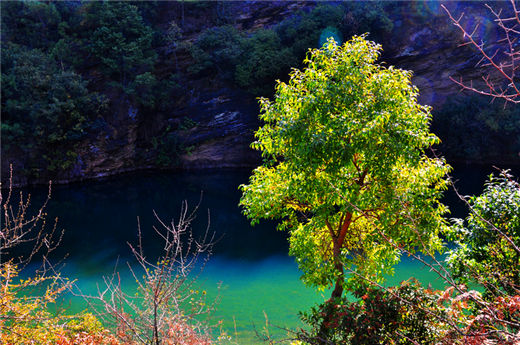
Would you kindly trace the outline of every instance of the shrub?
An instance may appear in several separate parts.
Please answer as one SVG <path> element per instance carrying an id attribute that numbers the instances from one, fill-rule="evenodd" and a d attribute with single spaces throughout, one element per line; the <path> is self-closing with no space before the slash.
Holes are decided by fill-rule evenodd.
<path id="1" fill-rule="evenodd" d="M 320 305 L 311 309 L 311 312 L 302 314 L 302 320 L 312 327 L 310 331 L 300 331 L 298 338 L 310 344 L 360 345 L 385 344 L 410 344 L 410 338 L 417 344 L 434 344 L 444 332 L 443 327 L 436 316 L 441 312 L 442 308 L 437 302 L 438 298 L 437 293 L 429 289 L 425 289 L 414 279 L 402 282 L 400 286 L 386 289 L 372 287 L 356 294 L 358 301 L 351 302 L 345 297 L 338 299 L 331 299 Z"/>
<path id="2" fill-rule="evenodd" d="M 90 344 L 108 344 L 115 345 L 120 343 L 102 327 L 101 323 L 92 314 L 84 312 L 73 315 L 65 315 L 61 309 L 54 313 L 49 312 L 50 307 L 56 305 L 57 299 L 69 286 L 63 283 L 59 276 L 38 276 L 22 279 L 18 277 L 20 270 L 18 266 L 9 262 L 5 262 L 0 265 L 0 280 L 1 284 L 0 297 L 0 329 L 2 336 L 2 344 L 40 344 L 44 345 L 63 344 L 83 344 L 88 340 Z M 40 295 L 37 291 L 43 291 Z"/>
<path id="3" fill-rule="evenodd" d="M 224 77 L 231 78 L 236 65 L 243 51 L 242 44 L 243 37 L 235 28 L 226 25 L 205 30 L 198 38 L 196 42 L 191 46 L 190 51 L 191 55 L 195 62 L 189 69 L 190 73 L 199 74 L 211 72 L 213 73 L 217 72 L 222 73 Z"/>
<path id="4" fill-rule="evenodd" d="M 215 307 L 216 301 L 208 301 L 206 292 L 196 289 L 197 279 L 212 253 L 214 234 L 209 233 L 209 226 L 200 238 L 195 238 L 191 230 L 191 223 L 195 217 L 198 206 L 190 213 L 186 202 L 184 202 L 178 220 L 165 223 L 155 214 L 160 227 L 154 228 L 159 240 L 164 243 L 164 248 L 156 260 L 150 258 L 143 252 L 141 230 L 138 226 L 138 244 L 130 247 L 136 260 L 136 266 L 129 266 L 137 286 L 136 292 L 127 292 L 122 285 L 117 272 L 108 277 L 104 277 L 104 286 L 99 290 L 99 294 L 94 296 L 80 295 L 88 300 L 90 305 L 105 324 L 110 325 L 116 332 L 117 338 L 126 344 L 173 344 L 185 345 L 197 344 L 206 345 L 212 343 L 211 336 L 212 326 L 207 319 Z"/>
<path id="5" fill-rule="evenodd" d="M 3 344 L 40 344 L 44 345 L 59 344 L 82 344 L 89 340 L 89 344 L 119 344 L 116 339 L 107 332 L 92 314 L 84 312 L 73 315 L 66 315 L 63 309 L 55 307 L 57 300 L 64 291 L 70 288 L 71 282 L 62 278 L 49 265 L 45 258 L 59 243 L 59 237 L 55 235 L 56 225 L 49 230 L 45 229 L 45 210 L 46 202 L 34 214 L 30 213 L 30 196 L 19 195 L 19 200 L 14 200 L 16 196 L 13 192 L 11 184 L 0 192 L 0 205 L 2 216 L 2 224 L 0 230 L 0 340 Z M 19 276 L 22 271 L 34 258 L 42 255 L 44 259 L 43 265 L 38 268 L 35 273 L 25 278 Z M 15 255 L 14 250 L 18 247 L 24 249 L 20 255 Z M 55 312 L 49 310 L 54 306 Z"/>
<path id="6" fill-rule="evenodd" d="M 469 198 L 470 215 L 464 220 L 456 219 L 448 234 L 450 239 L 455 242 L 456 247 L 449 252 L 448 261 L 450 267 L 455 276 L 465 282 L 471 281 L 482 285 L 486 290 L 487 295 L 501 296 L 505 292 L 510 296 L 517 294 L 520 290 L 520 185 L 505 171 L 499 177 L 490 175 L 482 195 Z"/>

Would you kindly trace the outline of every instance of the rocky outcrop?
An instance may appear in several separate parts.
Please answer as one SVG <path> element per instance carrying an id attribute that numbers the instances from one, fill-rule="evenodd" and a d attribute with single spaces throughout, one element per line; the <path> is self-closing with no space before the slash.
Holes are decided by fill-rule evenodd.
<path id="1" fill-rule="evenodd" d="M 419 101 L 423 104 L 427 104 L 436 108 L 442 106 L 447 97 L 457 93 L 460 89 L 448 78 L 462 76 L 467 80 L 479 81 L 481 70 L 475 67 L 481 57 L 468 46 L 462 46 L 465 42 L 462 34 L 451 22 L 447 14 L 441 6 L 441 2 L 430 2 L 429 7 L 425 5 L 421 10 L 414 9 L 414 3 L 400 3 L 398 12 L 402 18 L 394 20 L 394 28 L 391 34 L 383 44 L 384 49 L 383 60 L 390 64 L 404 69 L 411 70 L 414 74 L 412 81 L 419 88 L 420 94 Z M 468 19 L 465 25 L 469 27 L 481 22 L 483 26 L 491 30 L 489 15 L 486 8 L 480 4 L 459 2 L 444 4 L 457 16 L 464 14 Z"/>
<path id="2" fill-rule="evenodd" d="M 182 143 L 185 152 L 181 156 L 181 168 L 186 169 L 253 167 L 260 162 L 258 154 L 248 147 L 253 140 L 253 132 L 260 125 L 257 117 L 258 109 L 256 102 L 250 95 L 240 91 L 224 88 L 216 92 L 201 93 L 187 105 L 184 112 L 192 114 L 190 118 L 194 121 L 193 127 L 187 130 L 178 130 L 176 134 Z"/>

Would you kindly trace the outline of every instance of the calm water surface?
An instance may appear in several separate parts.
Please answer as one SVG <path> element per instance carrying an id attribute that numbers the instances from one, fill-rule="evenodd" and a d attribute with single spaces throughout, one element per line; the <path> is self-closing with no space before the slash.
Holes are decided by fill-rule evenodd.
<path id="1" fill-rule="evenodd" d="M 117 261 L 124 278 L 132 281 L 125 263 L 132 261 L 128 243 L 136 243 L 137 233 L 137 216 L 140 221 L 146 251 L 152 256 L 161 251 L 161 243 L 151 230 L 152 226 L 157 224 L 153 217 L 153 209 L 166 222 L 177 219 L 182 201 L 187 200 L 190 206 L 198 205 L 202 190 L 203 194 L 197 218 L 193 224 L 195 233 L 201 233 L 206 228 L 209 210 L 210 229 L 215 232 L 219 239 L 214 250 L 214 254 L 199 281 L 210 296 L 220 295 L 220 303 L 214 319 L 222 320 L 224 329 L 241 344 L 262 343 L 255 333 L 265 327 L 265 314 L 273 325 L 292 328 L 300 326 L 298 311 L 305 310 L 328 297 L 329 292 L 320 293 L 303 285 L 299 279 L 300 274 L 292 258 L 288 257 L 286 234 L 275 231 L 275 223 L 264 222 L 252 228 L 237 206 L 240 196 L 238 185 L 247 182 L 250 171 L 203 171 L 179 173 L 140 173 L 96 181 L 53 187 L 52 198 L 47 207 L 48 218 L 59 217 L 59 226 L 65 230 L 63 241 L 55 256 L 66 257 L 63 272 L 68 277 L 78 279 L 78 286 L 86 293 L 93 293 L 102 276 L 112 272 Z M 455 178 L 460 179 L 458 186 L 463 194 L 480 193 L 486 176 L 493 169 L 471 166 L 458 166 L 454 172 Z M 405 258 L 397 268 L 394 277 L 389 278 L 389 284 L 396 283 L 413 276 L 423 282 L 441 288 L 442 284 L 435 275 L 419 264 Z M 464 216 L 465 210 L 463 205 L 450 192 L 445 199 L 452 209 L 452 216 Z M 46 193 L 46 188 L 34 188 L 25 190 L 33 195 L 33 205 L 40 205 Z M 78 310 L 86 307 L 81 300 L 70 298 L 71 309 Z M 271 325 L 270 332 L 282 337 L 284 332 Z"/>

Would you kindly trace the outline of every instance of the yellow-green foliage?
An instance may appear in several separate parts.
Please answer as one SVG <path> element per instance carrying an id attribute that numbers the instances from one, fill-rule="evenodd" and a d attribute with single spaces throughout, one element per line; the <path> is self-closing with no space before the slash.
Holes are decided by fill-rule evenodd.
<path id="1" fill-rule="evenodd" d="M 55 304 L 59 296 L 67 287 L 67 283 L 62 283 L 58 276 L 37 276 L 26 279 L 20 279 L 18 266 L 8 262 L 0 265 L 0 344 L 59 344 L 63 345 L 74 344 L 120 344 L 117 340 L 106 331 L 94 315 L 84 312 L 73 315 L 66 315 L 60 311 L 52 313 L 48 309 Z"/>
<path id="2" fill-rule="evenodd" d="M 432 253 L 441 248 L 441 241 L 437 235 L 444 222 L 442 215 L 447 210 L 439 201 L 446 184 L 445 175 L 450 169 L 442 159 L 428 158 L 424 152 L 439 139 L 428 130 L 431 117 L 430 108 L 417 103 L 418 91 L 411 83 L 411 72 L 376 64 L 382 47 L 361 37 L 355 37 L 341 46 L 330 40 L 321 49 L 309 51 L 304 70 L 293 70 L 287 83 L 279 82 L 274 100 L 260 99 L 260 118 L 265 123 L 255 134 L 257 141 L 251 146 L 262 152 L 265 164 L 255 169 L 248 185 L 242 185 L 243 196 L 240 202 L 247 217 L 255 223 L 262 219 L 283 219 L 279 228 L 290 232 L 290 253 L 296 257 L 305 283 L 321 288 L 342 285 L 344 270 L 354 270 L 360 275 L 379 281 L 398 262 L 401 250 L 413 252 L 419 247 L 424 252 Z"/>

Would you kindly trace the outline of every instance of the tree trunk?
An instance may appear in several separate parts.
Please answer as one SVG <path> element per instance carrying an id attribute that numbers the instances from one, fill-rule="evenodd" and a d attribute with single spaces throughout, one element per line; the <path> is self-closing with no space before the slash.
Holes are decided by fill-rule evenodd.
<path id="1" fill-rule="evenodd" d="M 343 290 L 344 275 L 342 269 L 343 268 L 341 265 L 341 275 L 336 279 L 334 290 L 332 291 L 331 298 L 332 299 L 340 298 L 342 296 L 343 292 L 344 288 Z"/>
<path id="2" fill-rule="evenodd" d="M 343 286 L 344 282 L 344 269 L 343 264 L 341 261 L 341 252 L 347 232 L 352 220 L 352 213 L 348 213 L 342 223 L 339 227 L 337 233 L 331 230 L 331 234 L 333 242 L 333 253 L 334 267 L 338 273 L 331 296 L 330 300 L 333 301 L 336 299 L 341 298 L 344 290 Z M 330 323 L 332 315 L 331 314 L 325 316 L 321 325 L 317 336 L 318 344 L 329 344 L 327 338 L 328 328 L 326 325 Z"/>
<path id="3" fill-rule="evenodd" d="M 341 261 L 341 248 L 343 244 L 341 240 L 336 238 L 333 245 L 333 254 L 334 264 L 335 268 L 338 273 L 338 277 L 336 279 L 335 286 L 333 291 L 331 295 L 331 299 L 339 298 L 342 296 L 343 290 L 344 276 L 344 272 L 343 265 Z"/>
<path id="4" fill-rule="evenodd" d="M 335 283 L 334 288 L 331 295 L 330 301 L 334 301 L 336 299 L 341 298 L 344 290 L 343 286 L 344 282 L 344 272 L 343 265 L 340 259 L 342 243 L 338 242 L 338 238 L 334 238 L 333 251 L 333 256 L 335 268 L 339 273 Z M 328 314 L 324 318 L 317 336 L 318 344 L 324 344 L 322 345 L 330 344 L 327 339 L 327 333 L 328 328 L 327 324 L 331 322 L 332 315 Z"/>

